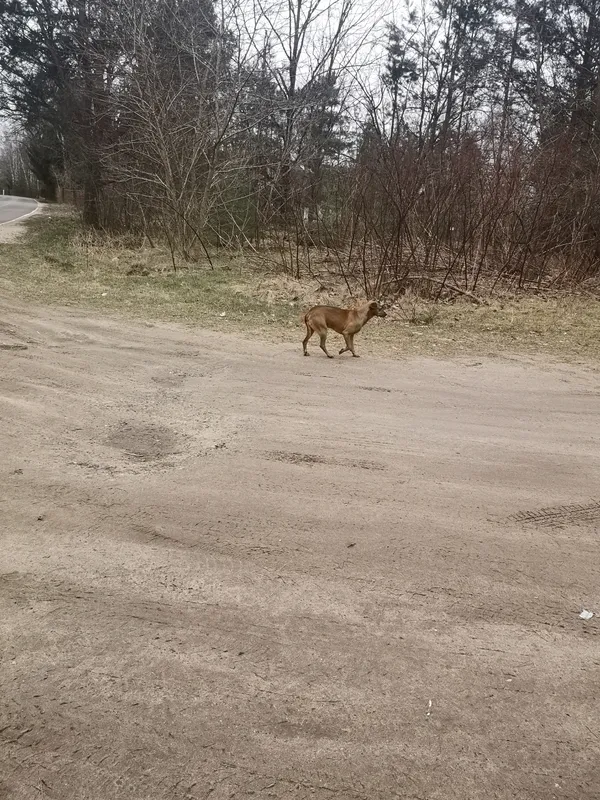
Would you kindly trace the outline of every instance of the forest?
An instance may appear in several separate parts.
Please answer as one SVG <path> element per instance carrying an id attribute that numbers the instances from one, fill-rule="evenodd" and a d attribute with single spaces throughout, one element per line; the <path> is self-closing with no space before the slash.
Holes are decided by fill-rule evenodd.
<path id="1" fill-rule="evenodd" d="M 599 287 L 600 267 L 600 0 L 443 0 L 384 9 L 356 0 L 25 0 L 0 0 L 0 112 L 11 124 L 0 157 L 0 185 L 12 194 L 31 194 L 78 204 L 85 225 L 110 235 L 127 234 L 149 244 L 167 242 L 175 263 L 210 263 L 217 253 L 230 248 L 275 261 L 284 272 L 298 279 L 324 264 L 351 288 L 358 280 L 373 297 L 395 296 L 410 288 L 434 299 L 448 292 L 476 297 L 506 289 L 537 291 Z"/>

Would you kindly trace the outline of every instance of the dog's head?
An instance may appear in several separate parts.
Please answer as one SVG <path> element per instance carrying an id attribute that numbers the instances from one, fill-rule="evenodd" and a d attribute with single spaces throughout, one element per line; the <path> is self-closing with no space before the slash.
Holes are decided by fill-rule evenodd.
<path id="1" fill-rule="evenodd" d="M 369 313 L 370 317 L 375 316 L 383 318 L 387 316 L 387 313 L 379 305 L 376 300 L 369 303 Z"/>

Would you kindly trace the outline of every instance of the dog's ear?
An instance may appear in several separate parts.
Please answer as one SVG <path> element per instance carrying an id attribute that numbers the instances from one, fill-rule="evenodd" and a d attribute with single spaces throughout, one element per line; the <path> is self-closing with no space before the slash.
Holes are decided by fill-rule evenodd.
<path id="1" fill-rule="evenodd" d="M 370 301 L 369 303 L 369 307 L 374 310 L 376 310 L 378 309 L 378 305 L 377 301 Z"/>

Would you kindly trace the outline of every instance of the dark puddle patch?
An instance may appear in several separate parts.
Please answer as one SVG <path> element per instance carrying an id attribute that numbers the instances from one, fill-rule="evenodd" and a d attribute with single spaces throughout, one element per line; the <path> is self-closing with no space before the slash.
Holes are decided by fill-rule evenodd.
<path id="1" fill-rule="evenodd" d="M 124 455 L 132 460 L 140 462 L 149 462 L 158 461 L 166 457 L 180 452 L 178 437 L 172 430 L 164 426 L 150 425 L 142 425 L 123 421 L 114 432 L 108 436 L 106 442 L 109 446 L 122 451 Z"/>

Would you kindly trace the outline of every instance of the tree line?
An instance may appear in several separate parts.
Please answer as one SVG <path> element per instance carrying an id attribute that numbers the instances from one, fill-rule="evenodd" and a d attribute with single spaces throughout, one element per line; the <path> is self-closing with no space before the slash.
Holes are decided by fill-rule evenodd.
<path id="1" fill-rule="evenodd" d="M 505 287 L 546 289 L 595 282 L 600 264 L 600 0 L 439 0 L 395 8 L 394 23 L 372 24 L 373 7 L 347 0 L 0 0 L 0 108 L 15 124 L 19 143 L 11 142 L 0 158 L 0 171 L 30 192 L 33 178 L 49 201 L 65 186 L 76 191 L 86 224 L 109 231 L 126 231 L 152 242 L 159 238 L 181 259 L 210 258 L 216 247 L 239 247 L 277 259 L 297 277 L 325 263 L 352 286 L 358 281 L 373 296 L 398 293 L 411 286 L 435 296 L 455 292 L 477 293 Z"/>

